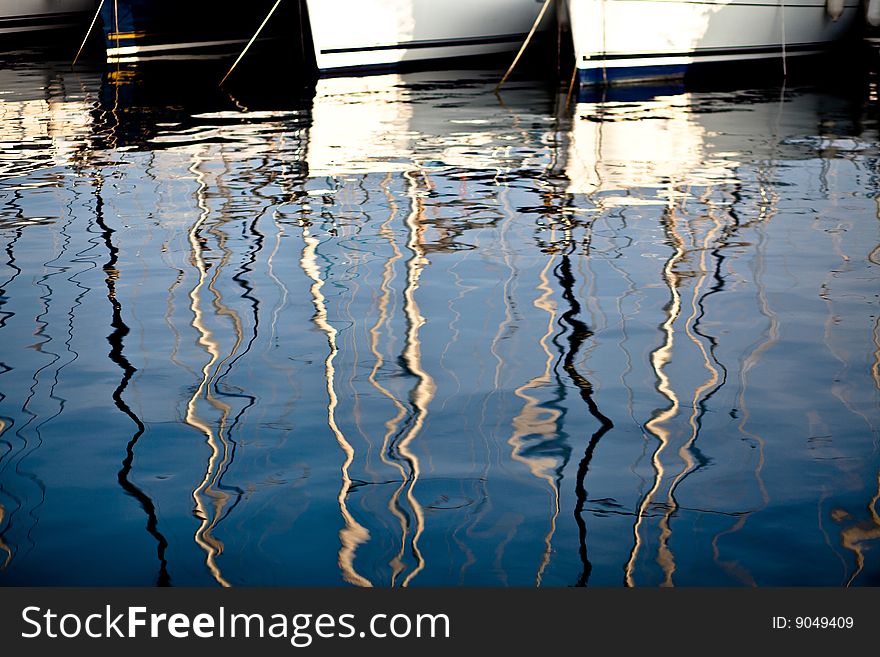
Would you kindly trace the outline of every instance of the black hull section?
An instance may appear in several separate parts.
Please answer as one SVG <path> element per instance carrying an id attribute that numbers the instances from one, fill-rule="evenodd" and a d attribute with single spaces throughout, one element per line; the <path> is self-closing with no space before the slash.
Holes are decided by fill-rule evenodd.
<path id="1" fill-rule="evenodd" d="M 229 0 L 180 2 L 168 0 L 118 0 L 105 3 L 101 13 L 108 61 L 117 62 L 231 57 L 240 53 L 258 30 L 275 5 L 275 0 L 253 0 L 247 3 Z M 252 47 L 255 51 L 269 47 L 296 54 L 304 61 L 312 59 L 304 3 L 297 0 L 286 0 L 279 4 Z"/>

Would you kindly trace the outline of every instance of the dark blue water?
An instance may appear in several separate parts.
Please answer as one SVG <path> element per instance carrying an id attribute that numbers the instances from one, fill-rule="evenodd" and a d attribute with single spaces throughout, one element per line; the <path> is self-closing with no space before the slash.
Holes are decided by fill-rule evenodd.
<path id="1" fill-rule="evenodd" d="M 254 85 L 241 94 L 168 70 L 105 70 L 20 56 L 0 66 L 0 583 L 6 585 L 632 586 L 880 585 L 880 233 L 876 81 L 870 76 L 833 88 L 800 85 L 697 92 L 679 87 L 572 101 L 540 80 L 519 79 L 493 94 L 500 70 L 468 70 L 323 80 L 312 90 L 290 80 L 270 90 Z"/>

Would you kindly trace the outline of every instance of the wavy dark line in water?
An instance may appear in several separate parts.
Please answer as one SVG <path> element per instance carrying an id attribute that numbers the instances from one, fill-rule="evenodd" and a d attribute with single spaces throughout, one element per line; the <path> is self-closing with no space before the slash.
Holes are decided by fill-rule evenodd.
<path id="1" fill-rule="evenodd" d="M 627 511 L 598 506 L 589 507 L 584 509 L 596 515 L 611 515 L 623 517 L 644 518 L 661 518 L 665 516 L 669 508 L 669 504 L 662 502 L 653 503 L 652 508 L 657 510 L 653 512 L 646 510 L 642 512 L 634 511 Z M 754 513 L 752 509 L 741 511 L 723 511 L 715 509 L 707 509 L 676 504 L 674 508 L 678 511 L 684 511 L 704 515 L 721 517 L 738 518 L 746 517 Z M 598 503 L 601 500 L 591 500 Z M 586 498 L 585 502 L 592 502 Z"/>
<path id="2" fill-rule="evenodd" d="M 586 323 L 577 318 L 581 312 L 581 306 L 574 293 L 575 280 L 572 270 L 570 253 L 561 255 L 560 263 L 554 269 L 554 273 L 562 289 L 562 298 L 568 305 L 568 310 L 562 313 L 558 323 L 565 330 L 563 323 L 568 326 L 566 339 L 568 344 L 567 350 L 559 342 L 562 332 L 554 337 L 554 342 L 560 350 L 560 357 L 555 368 L 558 377 L 558 368 L 560 364 L 571 381 L 577 388 L 581 398 L 586 404 L 590 413 L 599 423 L 599 428 L 593 433 L 578 467 L 575 486 L 576 498 L 574 517 L 578 527 L 579 543 L 579 555 L 583 569 L 577 580 L 577 586 L 586 586 L 592 569 L 586 545 L 587 529 L 582 513 L 587 498 L 585 479 L 596 448 L 602 437 L 614 427 L 613 422 L 601 412 L 593 397 L 594 390 L 591 382 L 578 372 L 575 362 L 582 345 L 593 336 L 593 332 Z"/>
<path id="3" fill-rule="evenodd" d="M 223 477 L 229 470 L 236 457 L 237 442 L 233 437 L 234 432 L 248 410 L 257 403 L 257 397 L 243 392 L 222 391 L 219 384 L 233 369 L 237 362 L 246 356 L 259 336 L 260 316 L 260 301 L 253 294 L 255 287 L 244 275 L 253 272 L 252 268 L 262 250 L 265 236 L 257 230 L 258 223 L 266 214 L 268 206 L 248 225 L 249 231 L 254 238 L 252 247 L 249 251 L 248 257 L 231 278 L 244 291 L 240 296 L 250 302 L 253 319 L 253 331 L 244 349 L 228 362 L 224 371 L 214 379 L 213 387 L 218 396 L 248 400 L 233 418 L 229 425 L 226 435 L 230 448 L 229 456 L 216 480 L 216 487 L 221 490 L 234 493 L 235 500 L 226 507 L 217 521 L 217 525 L 229 516 L 243 498 L 244 490 L 237 486 L 230 486 L 223 483 Z"/>
<path id="4" fill-rule="evenodd" d="M 713 283 L 707 291 L 699 297 L 696 304 L 699 311 L 692 324 L 693 333 L 701 337 L 709 343 L 709 352 L 715 365 L 719 368 L 721 375 L 718 383 L 701 397 L 697 404 L 698 412 L 694 418 L 695 428 L 695 436 L 686 450 L 694 457 L 696 465 L 685 473 L 676 481 L 669 494 L 673 497 L 676 488 L 686 479 L 709 464 L 710 460 L 696 445 L 696 441 L 702 430 L 704 417 L 708 411 L 708 402 L 727 384 L 728 374 L 728 368 L 717 358 L 717 350 L 719 343 L 716 337 L 702 331 L 702 321 L 706 315 L 706 302 L 710 297 L 723 292 L 726 284 L 722 271 L 726 256 L 721 252 L 733 231 L 721 241 L 719 245 L 709 252 L 714 259 L 715 264 L 712 274 Z"/>
<path id="5" fill-rule="evenodd" d="M 547 261 L 539 276 L 540 282 L 538 289 L 541 293 L 533 305 L 548 314 L 548 322 L 545 335 L 538 341 L 547 356 L 544 373 L 517 389 L 516 394 L 525 400 L 525 408 L 534 403 L 534 409 L 548 412 L 552 429 L 548 426 L 542 428 L 521 424 L 514 417 L 514 427 L 518 427 L 509 441 L 514 449 L 514 458 L 526 462 L 531 471 L 550 485 L 553 501 L 549 530 L 544 539 L 544 555 L 536 576 L 536 586 L 540 585 L 552 555 L 552 540 L 562 502 L 562 481 L 572 455 L 570 436 L 565 429 L 565 422 L 570 409 L 564 404 L 568 389 L 562 381 L 558 368 L 554 369 L 557 384 L 555 397 L 543 403 L 525 394 L 525 390 L 538 385 L 550 385 L 550 373 L 553 368 L 553 356 L 545 342 L 554 332 L 556 312 L 555 305 L 549 301 L 553 293 L 546 275 L 552 263 L 552 256 Z M 519 439 L 539 433 L 543 439 L 530 444 Z M 555 467 L 546 466 L 546 475 L 536 465 L 550 460 L 554 463 Z"/>
<path id="6" fill-rule="evenodd" d="M 15 244 L 21 237 L 23 233 L 23 229 L 19 228 L 15 232 L 15 236 L 7 245 L 5 251 L 7 255 L 7 260 L 5 264 L 14 270 L 13 275 L 4 282 L 0 288 L 0 329 L 5 328 L 7 321 L 16 314 L 11 311 L 2 310 L 3 306 L 7 304 L 6 292 L 9 285 L 22 273 L 22 269 L 17 266 L 14 251 Z"/>
<path id="7" fill-rule="evenodd" d="M 569 349 L 561 352 L 560 360 L 564 370 L 578 389 L 582 398 L 587 405 L 591 414 L 607 430 L 613 427 L 613 422 L 600 411 L 593 398 L 594 391 L 591 383 L 576 370 L 575 360 L 582 344 L 594 334 L 587 324 L 577 318 L 581 311 L 581 307 L 574 294 L 573 289 L 575 281 L 571 268 L 570 258 L 567 254 L 562 256 L 560 264 L 555 268 L 554 272 L 563 289 L 562 298 L 569 303 L 569 309 L 561 315 L 559 323 L 565 322 L 570 328 L 567 337 Z M 555 338 L 554 343 L 561 347 Z"/>
<path id="8" fill-rule="evenodd" d="M 713 273 L 714 284 L 697 301 L 699 312 L 692 325 L 694 333 L 709 342 L 709 350 L 714 363 L 718 366 L 722 374 L 716 387 L 706 394 L 700 402 L 701 411 L 700 418 L 707 412 L 706 403 L 726 384 L 728 376 L 728 370 L 725 364 L 721 362 L 717 356 L 717 351 L 719 344 L 717 337 L 702 331 L 702 321 L 706 316 L 706 302 L 711 297 L 724 291 L 726 281 L 721 273 L 725 262 L 727 258 L 721 251 L 724 245 L 712 249 L 710 253 L 715 259 L 715 267 Z"/>
<path id="9" fill-rule="evenodd" d="M 33 482 L 40 491 L 40 500 L 26 513 L 32 520 L 25 535 L 30 544 L 27 553 L 36 546 L 31 534 L 39 523 L 38 510 L 45 502 L 47 488 L 42 480 L 34 473 L 30 473 L 22 470 L 22 465 L 29 455 L 38 450 L 42 445 L 42 435 L 40 429 L 46 422 L 38 422 L 34 428 L 35 440 L 32 445 L 24 432 L 39 416 L 28 408 L 37 394 L 41 373 L 61 359 L 59 355 L 44 349 L 52 340 L 51 335 L 44 334 L 49 322 L 42 320 L 49 313 L 53 292 L 46 282 L 53 274 L 47 274 L 35 283 L 47 291 L 39 297 L 44 307 L 43 311 L 35 317 L 35 322 L 40 328 L 33 334 L 37 337 L 45 337 L 44 341 L 36 343 L 32 347 L 36 352 L 51 356 L 52 360 L 35 370 L 28 395 L 20 409 L 30 417 L 15 433 L 23 443 L 18 455 L 12 454 L 9 463 L 0 470 L 0 474 L 13 462 L 15 474 Z M 9 519 L 6 530 L 0 536 L 5 543 L 5 534 L 13 525 L 13 518 L 17 511 L 25 508 L 28 502 L 27 497 L 24 497 L 16 510 L 8 514 Z"/>
<path id="10" fill-rule="evenodd" d="M 123 395 L 131 379 L 137 370 L 124 354 L 124 340 L 130 331 L 122 316 L 122 305 L 116 295 L 116 281 L 120 275 L 117 266 L 119 249 L 113 244 L 113 235 L 115 231 L 108 226 L 104 218 L 101 182 L 97 180 L 95 188 L 95 209 L 96 223 L 101 229 L 101 234 L 108 253 L 108 259 L 102 268 L 106 275 L 107 297 L 111 305 L 111 326 L 113 330 L 106 338 L 111 350 L 107 357 L 122 370 L 122 376 L 119 383 L 112 393 L 113 404 L 136 425 L 136 430 L 126 445 L 126 454 L 117 475 L 118 483 L 123 490 L 138 501 L 147 516 L 146 530 L 156 540 L 159 569 L 156 582 L 158 586 L 170 586 L 171 580 L 167 567 L 166 553 L 168 541 L 158 528 L 158 518 L 154 502 L 144 491 L 129 479 L 133 468 L 135 447 L 146 429 L 144 423 L 125 402 Z"/>
<path id="11" fill-rule="evenodd" d="M 54 392 L 58 382 L 58 373 L 63 366 L 56 368 L 49 394 L 50 399 L 59 401 L 59 411 L 34 425 L 33 431 L 36 439 L 32 444 L 25 436 L 24 432 L 31 423 L 38 419 L 39 415 L 31 411 L 29 407 L 35 397 L 40 386 L 41 373 L 61 360 L 61 355 L 47 350 L 45 346 L 53 341 L 53 337 L 47 331 L 50 322 L 43 319 L 48 316 L 51 309 L 54 291 L 49 282 L 51 278 L 64 271 L 65 267 L 51 265 L 63 256 L 71 238 L 62 230 L 65 237 L 60 253 L 54 258 L 43 263 L 44 267 L 58 270 L 43 276 L 35 283 L 46 290 L 39 298 L 43 304 L 43 311 L 34 318 L 38 328 L 34 335 L 46 339 L 31 346 L 35 351 L 52 357 L 50 361 L 41 366 L 34 372 L 28 396 L 20 409 L 31 417 L 15 433 L 22 441 L 22 447 L 15 462 L 15 473 L 33 482 L 40 491 L 40 500 L 26 513 L 33 521 L 28 528 L 26 537 L 30 543 L 29 550 L 36 546 L 31 535 L 39 523 L 38 510 L 45 503 L 47 487 L 36 473 L 30 473 L 22 470 L 22 465 L 27 458 L 42 446 L 43 441 L 41 429 L 50 421 L 61 414 L 66 400 L 55 397 Z M 9 523 L 6 530 L 12 527 L 13 512 L 9 514 Z M 28 501 L 25 496 L 19 508 L 24 508 Z M 64 229 L 74 220 L 72 214 Z"/>
<path id="12" fill-rule="evenodd" d="M 10 500 L 15 504 L 14 512 L 22 507 L 23 501 L 5 487 L 0 478 L 0 550 L 7 555 L 0 565 L 0 570 L 4 570 L 13 560 L 16 553 L 15 546 L 8 545 L 5 541 L 5 537 L 11 526 L 11 517 L 3 501 Z M 0 415 L 0 444 L 6 448 L 0 456 L 0 464 L 14 452 L 14 446 L 10 440 L 6 440 L 3 436 L 14 426 L 14 419 Z M 5 400 L 6 396 L 0 391 L 0 404 Z M 1 472 L 5 468 L 0 468 Z"/>
<path id="13" fill-rule="evenodd" d="M 76 310 L 81 304 L 83 298 L 90 289 L 81 285 L 76 279 L 82 270 L 66 279 L 76 284 L 82 291 L 74 300 L 68 314 L 68 336 L 64 343 L 67 350 L 73 356 L 54 370 L 53 381 L 49 390 L 49 398 L 58 402 L 58 410 L 33 427 L 39 442 L 31 450 L 27 450 L 27 441 L 20 432 L 24 429 L 37 417 L 33 413 L 30 420 L 15 433 L 24 439 L 24 450 L 16 465 L 17 472 L 22 460 L 42 443 L 41 428 L 62 414 L 67 400 L 56 396 L 55 391 L 60 381 L 62 370 L 75 361 L 79 355 L 72 347 Z M 6 514 L 4 526 L 0 528 L 0 543 L 11 528 L 13 517 L 25 504 L 26 500 L 18 497 L 1 485 L 0 493 L 14 501 L 16 505 L 12 511 Z M 43 264 L 49 266 L 63 257 L 70 243 L 70 236 L 67 231 L 73 221 L 74 216 L 72 207 L 68 206 L 69 221 L 62 227 L 61 234 L 65 237 L 61 251 L 57 257 Z M 55 268 L 61 270 L 44 277 L 40 284 L 47 288 L 47 294 L 43 296 L 47 309 L 37 319 L 48 313 L 50 301 L 53 291 L 45 282 L 50 278 L 68 269 L 64 266 Z M 14 264 L 13 245 L 21 235 L 20 229 L 15 238 L 6 248 L 10 259 L 8 263 L 16 269 L 16 273 L 4 285 L 11 283 L 22 271 Z M 4 434 L 16 424 L 13 418 L 0 417 L 0 435 Z M 0 464 L 8 458 L 13 458 L 14 446 L 11 441 L 3 440 L 8 449 L 0 457 Z M 17 553 L 15 546 L 5 546 L 4 550 L 9 554 L 4 567 L 11 563 Z M 36 392 L 39 383 L 35 382 L 24 408 L 29 413 L 27 407 Z M 14 369 L 0 362 L 0 375 Z M 46 498 L 43 490 L 43 499 L 29 512 L 33 516 Z M 0 324 L 1 328 L 14 313 L 5 313 Z M 37 373 L 59 361 L 62 357 L 58 356 L 41 369 Z M 36 475 L 25 475 L 36 482 L 42 489 L 42 483 Z M 6 395 L 0 392 L 0 404 L 6 399 Z M 0 290 L 1 295 L 6 290 Z M 5 465 L 0 470 L 5 470 Z M 29 537 L 33 528 L 28 533 Z"/>
<path id="14" fill-rule="evenodd" d="M 592 570 L 592 565 L 589 559 L 586 545 L 587 533 L 586 523 L 583 517 L 583 512 L 588 498 L 585 481 L 595 450 L 601 439 L 614 425 L 602 424 L 598 430 L 593 434 L 585 450 L 584 455 L 579 463 L 575 483 L 576 502 L 574 510 L 574 518 L 578 527 L 579 547 L 579 556 L 582 562 L 583 570 L 577 581 L 576 585 L 580 587 L 587 586 Z"/>
<path id="15" fill-rule="evenodd" d="M 15 271 L 0 287 L 0 329 L 4 328 L 8 320 L 16 314 L 10 311 L 3 311 L 2 307 L 7 303 L 6 292 L 10 284 L 22 273 L 22 269 L 17 266 L 14 251 L 15 244 L 21 238 L 23 230 L 19 227 L 15 232 L 15 236 L 7 244 L 5 250 L 7 257 L 6 264 Z M 6 449 L 0 455 L 0 475 L 6 468 L 5 460 L 12 458 L 16 447 L 10 439 L 3 438 L 15 425 L 15 418 L 0 417 L 2 425 L 0 432 L 0 445 L 4 445 Z M 12 511 L 6 510 L 0 523 L 0 542 L 5 543 L 4 539 L 12 524 L 12 517 L 17 510 L 21 508 L 23 501 L 3 485 L 0 479 L 0 495 L 11 500 L 15 503 L 15 507 Z M 0 361 L 0 376 L 7 374 L 15 369 Z M 3 564 L 8 565 L 14 555 L 14 547 L 7 546 L 8 558 Z M 8 397 L 0 390 L 0 405 Z"/>
<path id="16" fill-rule="evenodd" d="M 55 368 L 52 381 L 48 393 L 48 398 L 58 403 L 57 411 L 50 415 L 34 426 L 34 432 L 37 436 L 37 443 L 29 452 L 23 453 L 16 468 L 28 454 L 32 453 L 42 445 L 42 428 L 63 414 L 67 400 L 61 397 L 56 396 L 55 392 L 60 380 L 62 370 L 77 359 L 78 353 L 71 349 L 75 311 L 86 291 L 74 298 L 74 302 L 68 313 L 68 336 L 64 343 L 68 353 L 72 354 L 72 358 L 65 361 Z M 67 271 L 68 267 L 64 265 L 54 265 L 65 256 L 72 240 L 68 230 L 75 220 L 73 209 L 68 203 L 68 221 L 61 227 L 60 232 L 64 238 L 58 255 L 54 258 L 44 263 L 44 267 L 51 267 L 57 271 L 45 276 L 40 283 L 47 289 L 44 296 L 45 310 L 38 318 L 47 315 L 50 310 L 51 299 L 55 293 L 48 281 L 53 277 Z M 34 522 L 28 533 L 28 539 L 40 520 L 36 516 L 38 508 L 45 502 L 45 490 L 43 490 L 41 501 L 28 513 L 34 518 Z M 60 362 L 62 358 L 60 354 L 51 354 L 56 357 L 41 370 Z M 27 475 L 42 487 L 42 484 L 35 475 Z M 48 344 L 52 340 L 51 336 L 47 336 L 47 341 L 40 345 Z M 43 328 L 49 327 L 47 322 Z"/>

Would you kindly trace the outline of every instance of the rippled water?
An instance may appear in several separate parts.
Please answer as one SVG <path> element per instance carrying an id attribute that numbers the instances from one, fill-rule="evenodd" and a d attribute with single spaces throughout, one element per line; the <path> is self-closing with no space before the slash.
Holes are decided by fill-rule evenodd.
<path id="1" fill-rule="evenodd" d="M 878 204 L 880 151 L 873 81 L 835 92 L 804 87 L 687 93 L 682 87 L 566 102 L 544 83 L 519 80 L 493 95 L 499 71 L 474 70 L 322 80 L 314 90 L 285 87 L 273 99 L 253 88 L 248 98 L 150 71 L 102 71 L 21 60 L 0 67 L 0 584 L 465 586 L 880 585 L 880 226 Z"/>

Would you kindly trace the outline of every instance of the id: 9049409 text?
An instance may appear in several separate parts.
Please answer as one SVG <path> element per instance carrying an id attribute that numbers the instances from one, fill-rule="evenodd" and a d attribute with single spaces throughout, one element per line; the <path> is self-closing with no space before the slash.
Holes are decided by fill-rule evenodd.
<path id="1" fill-rule="evenodd" d="M 850 616 L 798 616 L 794 617 L 774 616 L 772 619 L 772 629 L 853 629 L 854 625 L 854 618 Z"/>

